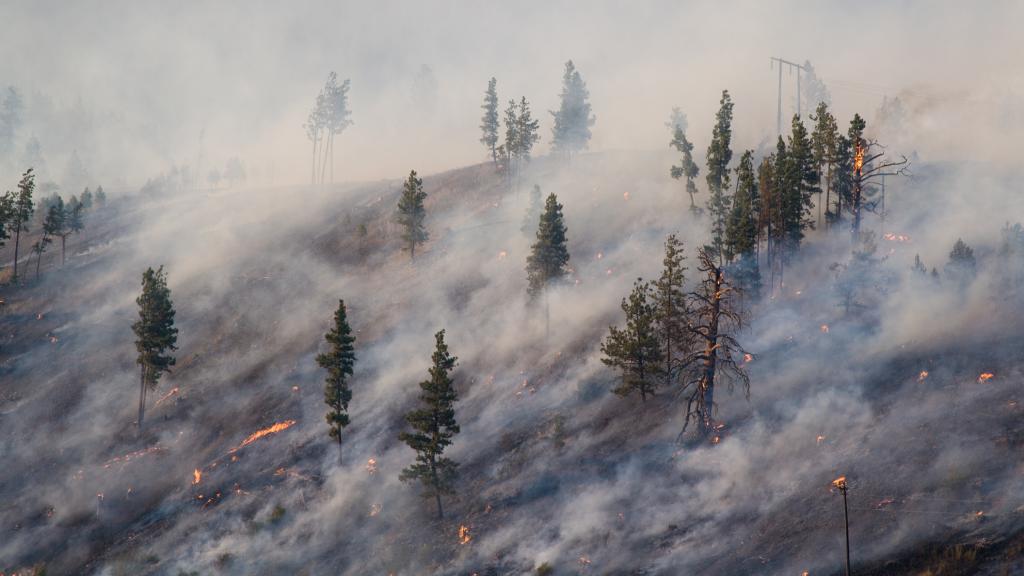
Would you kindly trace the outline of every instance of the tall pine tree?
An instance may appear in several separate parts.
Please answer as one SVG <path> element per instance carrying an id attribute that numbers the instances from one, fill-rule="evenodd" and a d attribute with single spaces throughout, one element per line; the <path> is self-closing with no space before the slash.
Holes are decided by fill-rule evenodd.
<path id="1" fill-rule="evenodd" d="M 673 165 L 670 169 L 670 176 L 674 179 L 681 179 L 685 178 L 686 184 L 686 190 L 689 196 L 691 212 L 698 213 L 700 209 L 696 205 L 694 199 L 694 194 L 698 191 L 694 182 L 699 173 L 699 167 L 694 161 L 692 156 L 693 144 L 688 141 L 682 127 L 677 125 L 674 129 L 673 138 L 669 146 L 674 148 L 682 154 L 682 157 L 679 165 Z"/>
<path id="2" fill-rule="evenodd" d="M 488 83 L 488 87 L 485 93 L 484 103 L 481 107 L 484 111 L 481 121 L 480 127 L 482 134 L 480 141 L 490 152 L 495 166 L 498 162 L 497 143 L 499 138 L 498 134 L 500 125 L 499 124 L 498 98 L 496 90 L 496 78 L 492 77 Z"/>
<path id="3" fill-rule="evenodd" d="M 142 294 L 135 300 L 139 308 L 139 320 L 131 326 L 136 337 L 137 361 L 140 367 L 140 389 L 138 427 L 142 427 L 145 408 L 145 398 L 147 389 L 155 389 L 162 374 L 169 371 L 175 363 L 175 357 L 169 353 L 176 350 L 178 330 L 174 325 L 175 312 L 166 280 L 166 274 L 162 266 L 155 271 L 150 267 L 144 272 L 142 282 Z"/>
<path id="4" fill-rule="evenodd" d="M 819 185 L 818 218 L 821 223 L 821 205 L 825 206 L 825 221 L 828 222 L 828 211 L 831 204 L 831 195 L 833 179 L 833 172 L 837 160 L 838 128 L 835 118 L 831 113 L 826 102 L 822 101 L 818 105 L 815 113 L 811 117 L 815 124 L 811 139 L 814 152 L 814 160 L 819 168 Z M 824 204 L 820 199 L 822 182 L 824 182 Z M 823 165 L 825 170 L 820 170 Z"/>
<path id="5" fill-rule="evenodd" d="M 717 113 L 711 141 L 707 151 L 707 170 L 706 179 L 710 194 L 708 208 L 712 221 L 712 251 L 722 263 L 726 222 L 729 212 L 730 199 L 727 194 L 730 184 L 729 166 L 732 156 L 732 151 L 730 147 L 732 131 L 733 103 L 727 90 L 723 90 L 719 109 Z"/>
<path id="6" fill-rule="evenodd" d="M 325 382 L 324 400 L 329 408 L 326 418 L 329 428 L 329 436 L 337 441 L 340 451 L 342 444 L 342 431 L 350 422 L 348 406 L 353 395 L 348 380 L 353 374 L 356 358 L 353 345 L 356 340 L 348 323 L 346 308 L 343 300 L 339 300 L 339 304 L 334 316 L 334 326 L 324 337 L 328 344 L 328 350 L 316 356 L 316 363 L 328 372 Z"/>
<path id="7" fill-rule="evenodd" d="M 403 482 L 419 481 L 424 488 L 424 497 L 435 497 L 438 517 L 443 519 L 442 495 L 454 493 L 454 482 L 456 478 L 458 464 L 442 454 L 452 442 L 452 438 L 461 430 L 455 420 L 454 404 L 457 397 L 450 374 L 456 366 L 457 358 L 450 354 L 444 339 L 445 331 L 441 330 L 435 335 L 436 347 L 432 357 L 432 366 L 429 370 L 430 378 L 420 383 L 420 407 L 406 414 L 406 420 L 414 431 L 401 433 L 399 439 L 416 452 L 416 462 L 402 471 L 400 477 Z"/>
<path id="8" fill-rule="evenodd" d="M 424 226 L 426 214 L 424 206 L 424 201 L 427 195 L 423 190 L 423 180 L 417 177 L 416 171 L 412 170 L 403 187 L 403 191 L 398 203 L 397 221 L 403 228 L 402 238 L 409 250 L 411 259 L 414 259 L 416 246 L 423 244 L 429 236 Z"/>
<path id="9" fill-rule="evenodd" d="M 18 189 L 13 198 L 13 208 L 9 222 L 14 226 L 15 240 L 13 280 L 17 280 L 18 274 L 18 263 L 21 232 L 28 232 L 28 223 L 31 219 L 34 212 L 33 193 L 35 186 L 35 175 L 30 167 L 23 175 L 18 185 Z"/>
<path id="10" fill-rule="evenodd" d="M 591 112 L 591 106 L 589 102 L 589 92 L 584 81 L 573 63 L 570 59 L 565 64 L 559 110 L 550 112 L 554 118 L 552 146 L 553 151 L 569 156 L 587 149 L 595 119 Z"/>
<path id="11" fill-rule="evenodd" d="M 693 340 L 688 330 L 688 306 L 684 290 L 685 283 L 684 246 L 674 233 L 666 239 L 662 274 L 654 284 L 654 291 L 653 295 L 658 336 L 662 350 L 663 364 L 662 370 L 666 386 L 672 383 L 680 368 L 679 362 L 689 351 Z"/>
<path id="12" fill-rule="evenodd" d="M 760 206 L 760 196 L 758 182 L 753 163 L 753 151 L 747 150 L 743 154 L 736 170 L 737 185 L 732 208 L 727 225 L 726 234 L 726 259 L 732 264 L 731 271 L 737 280 L 737 284 L 748 294 L 756 295 L 760 287 L 760 275 L 756 250 L 758 242 L 758 226 Z"/>
<path id="13" fill-rule="evenodd" d="M 549 286 L 565 277 L 568 272 L 567 265 L 570 257 L 567 247 L 567 229 L 563 221 L 562 205 L 558 203 L 556 195 L 552 193 L 546 199 L 544 211 L 540 217 L 535 242 L 527 259 L 528 293 L 532 301 L 544 294 L 546 326 L 549 326 L 549 307 L 547 292 Z"/>

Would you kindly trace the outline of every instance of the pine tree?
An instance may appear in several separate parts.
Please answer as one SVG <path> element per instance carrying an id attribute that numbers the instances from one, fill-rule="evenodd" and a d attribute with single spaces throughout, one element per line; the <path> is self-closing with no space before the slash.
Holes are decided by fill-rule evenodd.
<path id="1" fill-rule="evenodd" d="M 730 199 L 727 193 L 730 186 L 729 164 L 733 155 L 730 146 L 732 130 L 733 103 L 727 90 L 723 90 L 719 110 L 716 114 L 716 119 L 711 142 L 707 151 L 708 170 L 706 178 L 710 194 L 708 208 L 712 221 L 712 252 L 722 261 L 726 220 L 729 212 Z"/>
<path id="2" fill-rule="evenodd" d="M 63 237 L 66 226 L 64 207 L 64 203 L 60 196 L 56 196 L 56 201 L 49 205 L 42 227 L 43 234 L 33 247 L 37 259 L 36 270 L 36 279 L 38 280 L 40 272 L 41 258 L 48 245 L 52 243 L 52 238 L 60 236 L 62 239 L 62 266 L 64 261 L 63 248 Z"/>
<path id="3" fill-rule="evenodd" d="M 715 388 L 724 379 L 731 389 L 736 381 L 740 382 L 749 398 L 749 378 L 737 360 L 743 358 L 744 351 L 733 333 L 742 327 L 742 316 L 734 297 L 736 289 L 726 278 L 722 269 L 716 262 L 716 258 L 704 247 L 698 250 L 699 271 L 704 277 L 696 289 L 689 294 L 691 316 L 690 331 L 698 341 L 698 347 L 684 359 L 683 365 L 692 368 L 683 388 L 689 391 L 684 428 L 684 432 L 691 421 L 698 423 L 700 436 L 704 437 L 715 428 L 713 417 Z"/>
<path id="4" fill-rule="evenodd" d="M 949 260 L 944 270 L 947 275 L 960 282 L 965 283 L 974 277 L 976 269 L 976 261 L 973 249 L 962 240 L 958 238 L 949 255 Z"/>
<path id="5" fill-rule="evenodd" d="M 176 350 L 178 330 L 174 325 L 175 312 L 166 280 L 166 274 L 162 266 L 155 271 L 150 267 L 144 272 L 142 282 L 142 294 L 135 300 L 139 308 L 139 320 L 131 326 L 136 337 L 135 345 L 138 352 L 137 362 L 140 366 L 140 390 L 138 428 L 142 428 L 145 406 L 146 389 L 155 389 L 163 372 L 168 372 L 175 363 L 175 357 L 168 353 Z"/>
<path id="6" fill-rule="evenodd" d="M 836 147 L 835 166 L 832 181 L 832 191 L 835 197 L 835 208 L 827 211 L 826 216 L 831 224 L 842 222 L 844 210 L 848 210 L 852 202 L 853 189 L 854 153 L 851 141 L 845 135 L 839 135 L 836 139 Z"/>
<path id="7" fill-rule="evenodd" d="M 600 360 L 605 364 L 619 370 L 622 376 L 622 382 L 612 392 L 624 397 L 638 391 L 644 403 L 648 395 L 653 395 L 660 378 L 662 355 L 662 350 L 657 331 L 657 312 L 650 285 L 638 278 L 629 297 L 622 300 L 621 307 L 626 316 L 626 329 L 620 329 L 614 326 L 609 326 L 609 335 L 601 346 L 601 352 L 606 355 Z"/>
<path id="8" fill-rule="evenodd" d="M 670 385 L 679 372 L 679 362 L 690 350 L 693 339 L 688 330 L 688 306 L 684 289 L 685 283 L 684 246 L 674 233 L 666 239 L 662 274 L 658 280 L 654 282 L 654 301 L 656 326 L 664 363 L 662 370 L 666 385 Z"/>
<path id="9" fill-rule="evenodd" d="M 543 198 L 540 186 L 535 184 L 530 193 L 529 206 L 521 226 L 521 231 L 529 237 L 535 236 L 538 228 L 538 224 L 543 208 Z"/>
<path id="10" fill-rule="evenodd" d="M 106 194 L 102 186 L 98 186 L 95 193 L 95 200 L 97 205 L 101 208 L 106 204 L 107 199 Z"/>
<path id="11" fill-rule="evenodd" d="M 348 380 L 352 376 L 356 358 L 353 345 L 355 340 L 348 322 L 346 309 L 343 300 L 339 300 L 339 304 L 334 316 L 334 326 L 324 337 L 328 344 L 328 351 L 317 355 L 316 361 L 319 366 L 327 371 L 324 399 L 330 409 L 326 415 L 326 420 L 329 426 L 329 436 L 337 441 L 340 450 L 342 443 L 342 430 L 350 423 L 348 408 L 352 393 Z"/>
<path id="12" fill-rule="evenodd" d="M 451 355 L 444 340 L 445 331 L 441 330 L 435 335 L 436 347 L 432 357 L 433 366 L 429 369 L 430 378 L 420 383 L 420 407 L 406 414 L 406 420 L 414 432 L 402 432 L 398 438 L 416 452 L 416 462 L 401 472 L 400 479 L 405 482 L 418 481 L 424 486 L 424 497 L 434 497 L 439 518 L 444 519 L 441 496 L 453 493 L 458 464 L 442 455 L 446 447 L 452 444 L 452 438 L 461 431 L 455 419 L 454 405 L 457 397 L 450 374 L 456 366 L 457 358 Z"/>
<path id="13" fill-rule="evenodd" d="M 540 218 L 535 241 L 531 248 L 531 252 L 527 259 L 528 293 L 532 301 L 543 294 L 545 298 L 545 317 L 547 326 L 549 319 L 549 310 L 547 290 L 550 285 L 560 280 L 568 273 L 567 266 L 570 257 L 567 248 L 567 229 L 563 221 L 562 205 L 558 203 L 556 195 L 552 193 L 547 198 L 544 211 Z"/>
<path id="14" fill-rule="evenodd" d="M 505 170 L 510 190 L 516 174 L 520 148 L 519 125 L 517 106 L 514 100 L 510 99 L 506 108 L 504 121 L 505 125 L 505 137 L 504 142 L 501 148 L 503 153 L 502 155 L 505 165 Z"/>
<path id="15" fill-rule="evenodd" d="M 819 223 L 821 219 L 821 182 L 825 183 L 825 194 L 824 205 L 826 210 L 825 217 L 827 223 L 829 216 L 828 211 L 831 204 L 831 195 L 833 180 L 833 171 L 837 162 L 838 126 L 834 117 L 829 110 L 827 102 L 823 101 L 818 104 L 815 114 L 811 115 L 811 119 L 816 123 L 811 138 L 815 163 L 819 168 L 819 177 L 818 184 L 819 188 L 818 215 Z M 823 173 L 820 169 L 823 164 L 825 168 Z"/>
<path id="16" fill-rule="evenodd" d="M 80 197 L 80 201 L 85 211 L 88 211 L 92 209 L 93 201 L 93 194 L 87 186 Z"/>
<path id="17" fill-rule="evenodd" d="M 412 260 L 414 259 L 416 246 L 424 243 L 429 236 L 424 226 L 425 215 L 424 201 L 427 195 L 423 190 L 423 181 L 417 177 L 416 171 L 412 170 L 407 180 L 404 184 L 403 191 L 398 204 L 397 221 L 403 228 L 402 240 L 406 243 Z"/>
<path id="18" fill-rule="evenodd" d="M 744 152 L 736 170 L 737 186 L 726 230 L 726 260 L 732 264 L 731 272 L 744 292 L 755 296 L 760 290 L 760 274 L 756 252 L 758 241 L 758 223 L 760 207 L 760 198 L 758 182 L 753 165 L 753 152 L 749 150 Z"/>
<path id="19" fill-rule="evenodd" d="M 517 153 L 518 157 L 524 162 L 529 162 L 533 146 L 540 140 L 539 129 L 539 121 L 532 118 L 527 99 L 522 96 L 519 106 L 519 112 L 516 120 L 518 137 L 517 144 L 518 144 Z"/>
<path id="20" fill-rule="evenodd" d="M 553 151 L 564 154 L 568 157 L 587 148 L 591 135 L 591 128 L 595 122 L 589 101 L 589 92 L 584 81 L 571 60 L 565 64 L 559 110 L 550 112 L 554 118 L 552 145 Z"/>
<path id="21" fill-rule="evenodd" d="M 820 192 L 817 186 L 819 174 L 814 157 L 814 151 L 806 129 L 798 116 L 794 115 L 788 149 L 788 158 L 791 182 L 787 186 L 785 200 L 784 226 L 788 252 L 796 252 L 804 236 L 804 231 L 814 227 L 814 222 L 811 216 L 814 195 Z"/>
<path id="22" fill-rule="evenodd" d="M 484 111 L 481 121 L 480 127 L 482 134 L 480 141 L 491 153 L 494 164 L 497 166 L 498 160 L 497 150 L 498 134 L 500 126 L 499 122 L 498 99 L 496 88 L 496 78 L 492 77 L 488 83 L 488 87 L 485 93 L 484 103 L 481 107 Z"/>
<path id="23" fill-rule="evenodd" d="M 20 240 L 21 233 L 29 230 L 27 224 L 31 219 L 34 212 L 34 206 L 32 197 L 35 185 L 33 169 L 29 168 L 23 175 L 18 185 L 18 191 L 13 197 L 13 208 L 10 223 L 14 225 L 15 237 L 14 266 L 12 279 L 17 281 L 18 273 L 18 264 Z"/>
<path id="24" fill-rule="evenodd" d="M 688 141 L 686 137 L 685 132 L 681 127 L 677 126 L 674 131 L 673 138 L 669 146 L 674 148 L 682 154 L 682 158 L 679 165 L 673 165 L 670 169 L 670 176 L 674 179 L 686 178 L 686 190 L 690 199 L 690 210 L 694 213 L 698 213 L 699 209 L 696 205 L 694 199 L 694 194 L 698 191 L 694 182 L 699 173 L 699 168 L 693 160 L 692 154 L 693 144 Z"/>
<path id="25" fill-rule="evenodd" d="M 16 194 L 10 191 L 0 195 L 0 247 L 3 247 L 10 238 L 11 232 L 11 226 L 15 211 L 15 206 Z"/>

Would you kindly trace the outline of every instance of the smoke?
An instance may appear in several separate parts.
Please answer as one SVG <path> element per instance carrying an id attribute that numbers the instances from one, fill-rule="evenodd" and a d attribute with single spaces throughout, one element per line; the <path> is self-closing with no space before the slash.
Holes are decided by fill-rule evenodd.
<path id="1" fill-rule="evenodd" d="M 45 4 L 7 8 L 22 26 L 0 41 L 12 53 L 43 32 L 61 37 L 0 65 L 0 80 L 94 112 L 95 149 L 80 151 L 94 178 L 122 182 L 120 195 L 69 242 L 69 265 L 44 257 L 42 283 L 8 291 L 1 321 L 0 476 L 0 571 L 45 563 L 50 574 L 309 573 L 527 573 L 546 562 L 560 573 L 834 573 L 841 559 L 842 509 L 831 479 L 849 477 L 855 561 L 867 567 L 915 553 L 927 544 L 1005 540 L 1019 531 L 1018 406 L 1021 288 L 1008 279 L 999 228 L 1023 212 L 1009 145 L 1019 133 L 1016 67 L 999 68 L 1016 49 L 1006 28 L 1021 9 L 1005 4 L 965 22 L 951 6 L 906 2 L 878 19 L 880 5 L 830 7 L 692 4 L 580 10 L 579 5 L 330 5 L 310 2 L 296 6 L 153 7 L 132 3 L 63 7 Z M 870 275 L 859 279 L 847 312 L 835 264 L 851 260 L 848 232 L 815 230 L 772 297 L 756 305 L 740 339 L 750 352 L 751 395 L 719 393 L 722 442 L 706 446 L 677 445 L 683 410 L 676 390 L 664 389 L 647 403 L 612 395 L 616 375 L 600 362 L 599 344 L 635 278 L 659 275 L 664 237 L 677 231 L 691 257 L 707 238 L 707 222 L 689 214 L 683 186 L 669 177 L 667 114 L 680 105 L 701 157 L 722 87 L 736 100 L 735 149 L 753 148 L 774 135 L 775 87 L 767 56 L 810 58 L 830 89 L 842 126 L 857 109 L 892 153 L 914 156 L 913 177 L 887 182 L 886 218 L 866 217 L 878 243 Z M 527 167 L 520 190 L 508 192 L 475 140 L 486 78 L 497 76 L 501 100 L 526 94 L 536 111 L 555 109 L 562 62 L 572 57 L 589 85 L 597 121 L 590 152 L 565 163 L 541 156 Z M 458 494 L 447 501 L 448 519 L 437 522 L 416 487 L 397 480 L 413 453 L 396 439 L 428 368 L 433 333 L 443 328 L 455 356 L 460 432 L 449 454 L 462 465 Z M 141 270 L 162 264 L 167 268 L 181 336 L 177 367 L 150 396 L 143 433 L 133 427 L 137 385 L 131 329 Z M 531 240 L 520 229 L 534 182 L 564 203 L 573 275 L 551 295 L 551 327 L 525 300 L 525 260 Z M 313 362 L 339 298 L 345 298 L 358 342 L 352 417 L 341 454 L 326 435 L 321 374 Z M 309 147 L 301 127 L 320 83 L 331 68 L 352 81 L 353 127 L 338 140 L 340 186 L 306 187 Z M 194 166 L 203 130 L 201 170 L 240 155 L 257 185 L 140 195 L 138 185 L 174 164 Z M 425 174 L 430 241 L 413 263 L 400 250 L 393 212 L 403 174 L 413 167 Z M 976 249 L 979 275 L 964 284 L 943 273 L 950 248 L 959 236 Z M 864 85 L 901 95 L 902 116 L 871 124 L 882 98 Z M 41 121 L 34 129 L 43 145 L 81 134 Z M 297 424 L 230 452 L 255 431 L 289 419 Z M 916 254 L 939 279 L 910 270 Z M 914 30 L 947 30 L 941 44 Z M 458 526 L 467 526 L 473 539 L 461 545 Z M 885 240 L 886 231 L 908 236 L 907 242 Z M 963 71 L 951 87 L 948 69 Z"/>

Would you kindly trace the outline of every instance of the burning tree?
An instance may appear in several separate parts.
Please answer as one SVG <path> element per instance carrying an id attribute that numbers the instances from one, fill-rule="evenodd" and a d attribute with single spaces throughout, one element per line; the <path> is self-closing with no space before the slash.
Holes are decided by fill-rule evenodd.
<path id="1" fill-rule="evenodd" d="M 413 427 L 413 432 L 404 432 L 398 437 L 416 452 L 416 462 L 401 472 L 400 479 L 405 482 L 418 481 L 424 486 L 424 497 L 435 497 L 438 517 L 443 519 L 442 495 L 453 493 L 458 463 L 442 456 L 445 448 L 451 444 L 453 436 L 461 431 L 455 419 L 454 404 L 458 399 L 449 373 L 456 367 L 457 358 L 450 354 L 444 339 L 445 331 L 441 330 L 435 334 L 436 348 L 432 356 L 433 365 L 429 370 L 430 378 L 420 383 L 420 407 L 406 414 L 406 421 Z"/>
<path id="2" fill-rule="evenodd" d="M 319 366 L 327 370 L 324 399 L 330 410 L 325 417 L 330 429 L 329 435 L 338 442 L 339 452 L 342 445 L 342 430 L 349 424 L 348 405 L 352 395 L 347 379 L 352 376 L 356 358 L 353 345 L 355 338 L 348 323 L 346 309 L 343 300 L 339 300 L 339 305 L 334 316 L 334 326 L 324 337 L 329 345 L 328 351 L 317 356 L 316 360 Z"/>
<path id="3" fill-rule="evenodd" d="M 743 319 L 734 295 L 736 290 L 725 277 L 723 270 L 706 247 L 698 250 L 698 270 L 704 277 L 694 291 L 689 293 L 691 320 L 688 328 L 699 345 L 681 362 L 688 372 L 683 389 L 688 395 L 684 427 L 684 432 L 691 421 L 697 422 L 700 438 L 713 429 L 714 394 L 716 385 L 724 379 L 731 391 L 736 380 L 743 385 L 745 394 L 749 397 L 749 377 L 735 358 L 743 359 L 745 352 L 733 334 L 742 327 Z"/>
<path id="4" fill-rule="evenodd" d="M 138 353 L 137 362 L 140 366 L 140 389 L 138 427 L 142 428 L 145 406 L 145 397 L 147 388 L 155 389 L 163 372 L 170 372 L 170 368 L 175 364 L 175 358 L 167 352 L 176 350 L 178 329 L 174 327 L 175 312 L 166 280 L 166 275 L 162 266 L 155 271 L 150 267 L 144 272 L 142 283 L 143 291 L 136 301 L 139 307 L 139 320 L 131 326 L 137 338 L 135 342 Z"/>
<path id="5" fill-rule="evenodd" d="M 626 326 L 624 330 L 611 325 L 609 335 L 601 346 L 601 350 L 606 356 L 600 360 L 605 364 L 621 371 L 622 383 L 612 391 L 621 396 L 627 396 L 635 391 L 639 391 L 642 401 L 646 401 L 646 397 L 653 394 L 661 373 L 662 350 L 657 331 L 657 307 L 653 300 L 650 284 L 638 278 L 628 299 L 623 298 L 621 306 L 626 316 Z"/>
<path id="6" fill-rule="evenodd" d="M 854 242 L 858 241 L 863 210 L 874 211 L 878 203 L 871 198 L 874 185 L 886 176 L 905 175 L 908 161 L 904 155 L 900 160 L 891 160 L 886 157 L 884 147 L 875 140 L 865 138 L 864 133 L 866 122 L 856 113 L 848 129 L 849 144 L 853 153 L 852 172 L 850 183 L 850 202 L 848 206 L 852 216 L 852 234 Z"/>
<path id="7" fill-rule="evenodd" d="M 414 259 L 416 246 L 424 243 L 429 236 L 424 226 L 424 222 L 426 214 L 423 202 L 427 196 L 423 189 L 423 180 L 417 177 L 417 172 L 413 169 L 404 185 L 397 209 L 397 222 L 404 228 L 402 237 L 409 250 L 411 259 Z"/>

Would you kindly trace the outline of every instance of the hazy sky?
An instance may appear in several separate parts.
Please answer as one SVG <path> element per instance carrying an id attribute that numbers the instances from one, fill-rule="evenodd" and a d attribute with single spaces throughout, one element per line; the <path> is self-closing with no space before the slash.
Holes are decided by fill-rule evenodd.
<path id="1" fill-rule="evenodd" d="M 563 62 L 572 57 L 588 83 L 597 120 L 591 149 L 666 147 L 664 122 L 673 105 L 689 114 L 691 138 L 702 152 L 722 88 L 734 94 L 737 146 L 753 147 L 774 132 L 777 76 L 767 60 L 772 54 L 796 61 L 810 60 L 828 84 L 841 119 L 859 110 L 870 119 L 883 94 L 896 95 L 908 87 L 934 101 L 1017 103 L 1024 79 L 1016 57 L 1024 46 L 1014 28 L 1024 15 L 1024 4 L 991 1 L 978 11 L 950 2 L 637 2 L 516 2 L 512 3 L 432 2 L 234 2 L 208 3 L 106 2 L 76 3 L 45 1 L 0 6 L 3 21 L 14 24 L 0 38 L 0 50 L 14 57 L 0 61 L 0 83 L 17 85 L 26 95 L 40 89 L 68 106 L 80 98 L 88 108 L 122 118 L 136 141 L 125 149 L 138 158 L 122 158 L 135 178 L 165 169 L 170 163 L 194 163 L 199 133 L 205 127 L 208 161 L 214 165 L 237 154 L 259 173 L 272 170 L 278 183 L 305 180 L 309 145 L 301 125 L 329 69 L 352 81 L 351 102 L 355 124 L 337 143 L 339 179 L 394 178 L 410 168 L 434 171 L 479 161 L 485 156 L 478 142 L 479 106 L 488 77 L 497 76 L 500 99 L 526 95 L 542 123 L 541 152 L 551 136 L 549 110 L 556 106 Z M 792 77 L 786 74 L 786 115 L 792 112 Z M 425 65 L 431 71 L 436 93 L 421 76 Z"/>

